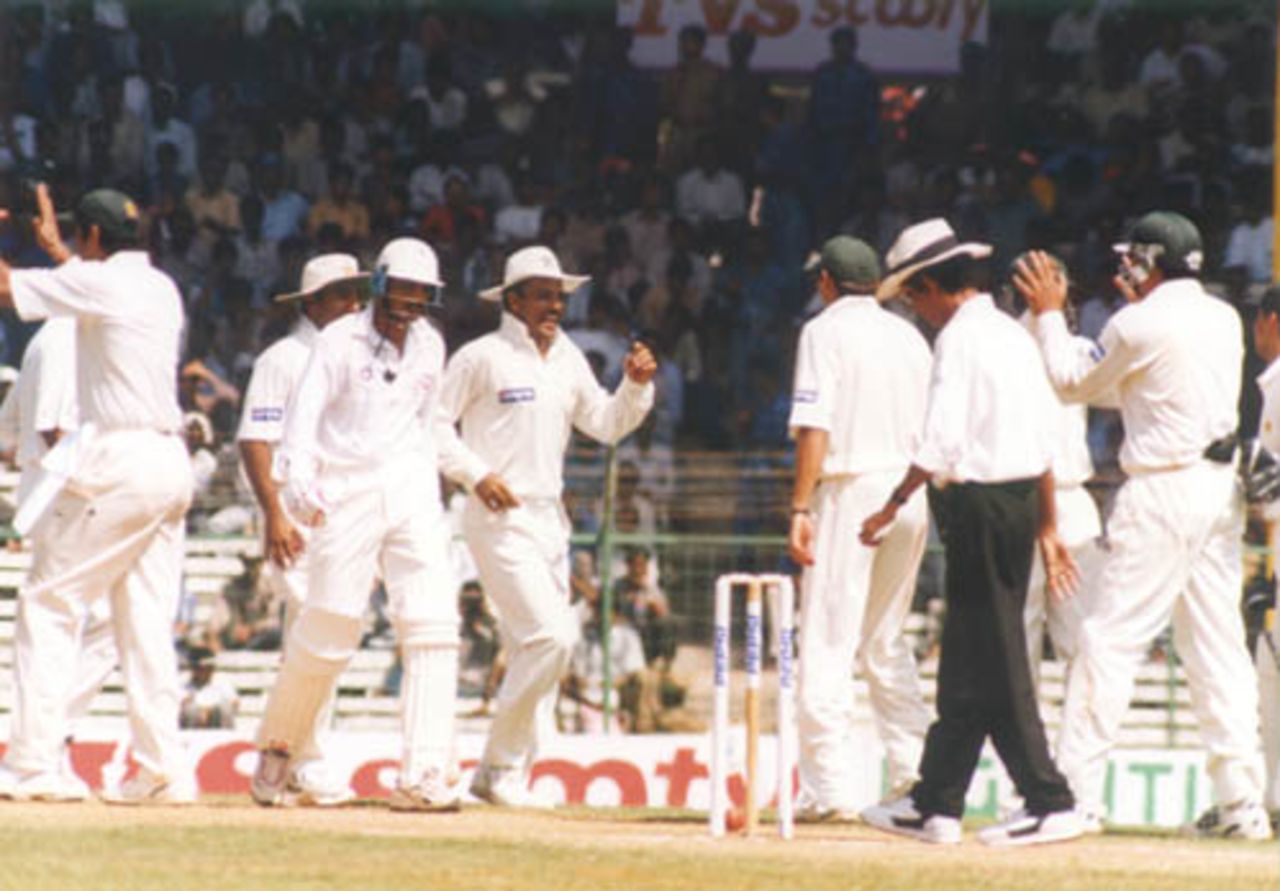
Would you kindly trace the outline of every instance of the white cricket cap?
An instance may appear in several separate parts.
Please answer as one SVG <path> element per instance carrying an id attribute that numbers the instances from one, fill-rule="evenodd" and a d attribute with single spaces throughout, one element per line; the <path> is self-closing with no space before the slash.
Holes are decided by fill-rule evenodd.
<path id="1" fill-rule="evenodd" d="M 555 254 L 545 246 L 535 245 L 516 251 L 507 258 L 502 284 L 479 292 L 478 297 L 491 301 L 500 301 L 503 291 L 525 280 L 535 278 L 548 278 L 558 280 L 565 294 L 570 293 L 590 280 L 589 276 L 569 274 L 563 271 Z"/>

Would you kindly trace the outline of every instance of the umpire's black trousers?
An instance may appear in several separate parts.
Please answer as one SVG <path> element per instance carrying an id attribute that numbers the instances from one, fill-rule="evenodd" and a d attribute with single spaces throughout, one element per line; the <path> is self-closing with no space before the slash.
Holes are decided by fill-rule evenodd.
<path id="1" fill-rule="evenodd" d="M 1039 815 L 1075 806 L 1068 784 L 1051 759 L 1027 660 L 1023 613 L 1038 527 L 1038 484 L 1035 479 L 993 484 L 954 484 L 945 489 L 946 537 L 946 617 L 942 637 L 937 697 L 938 717 L 927 733 L 920 769 L 921 779 L 911 794 L 921 813 L 961 817 L 966 793 L 988 734 L 1030 813 Z"/>

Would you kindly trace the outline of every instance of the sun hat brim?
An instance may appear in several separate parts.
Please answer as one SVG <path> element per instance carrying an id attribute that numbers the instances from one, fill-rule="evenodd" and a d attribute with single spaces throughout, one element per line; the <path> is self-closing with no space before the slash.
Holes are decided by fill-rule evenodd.
<path id="1" fill-rule="evenodd" d="M 942 263 L 957 256 L 965 255 L 978 259 L 989 257 L 993 250 L 991 245 L 973 242 L 956 244 L 942 251 L 908 261 L 901 266 L 892 270 L 884 277 L 876 291 L 876 299 L 883 302 L 899 297 L 902 285 L 913 275 L 922 270 Z"/>
<path id="2" fill-rule="evenodd" d="M 493 302 L 500 301 L 504 291 L 517 285 L 526 280 L 534 278 L 558 278 L 561 283 L 563 293 L 569 294 L 590 281 L 590 276 L 581 275 L 563 274 L 556 276 L 549 276 L 544 273 L 533 273 L 503 284 L 479 291 L 477 296 L 481 299 Z"/>
<path id="3" fill-rule="evenodd" d="M 336 285 L 367 282 L 371 276 L 366 272 L 361 272 L 355 275 L 346 276 L 328 281 L 318 287 L 308 290 L 304 290 L 276 295 L 272 300 L 277 303 L 283 303 L 302 299 L 313 296 L 326 288 Z"/>

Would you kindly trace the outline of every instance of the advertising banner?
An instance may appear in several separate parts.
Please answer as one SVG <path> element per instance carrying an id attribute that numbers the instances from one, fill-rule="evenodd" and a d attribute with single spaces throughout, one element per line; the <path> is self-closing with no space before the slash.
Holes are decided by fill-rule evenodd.
<path id="1" fill-rule="evenodd" d="M 533 787 L 564 803 L 607 806 L 705 809 L 708 805 L 709 748 L 707 735 L 565 735 L 553 739 L 533 769 Z M 1192 821 L 1210 802 L 1204 755 L 1198 750 L 1114 750 L 1107 776 L 1106 802 L 1114 825 L 1175 827 Z M 246 795 L 257 758 L 251 739 L 234 731 L 185 731 L 184 735 L 203 795 Z M 358 797 L 385 798 L 395 784 L 401 740 L 394 733 L 334 732 L 329 745 L 334 768 L 345 774 Z M 125 744 L 105 733 L 96 738 L 79 740 L 73 745 L 72 762 L 78 774 L 95 789 L 118 781 L 134 769 Z M 967 797 L 970 816 L 996 817 L 999 807 L 1012 804 L 1012 788 L 992 750 L 986 751 Z M 866 751 L 858 798 L 870 804 L 884 795 L 879 745 L 871 739 L 859 738 L 855 751 Z M 774 803 L 773 737 L 762 738 L 758 800 L 766 808 Z M 482 735 L 466 734 L 458 737 L 459 779 L 464 790 L 485 742 Z M 741 728 L 730 742 L 729 798 L 738 805 L 744 800 Z"/>
<path id="2" fill-rule="evenodd" d="M 858 30 L 860 58 L 875 71 L 885 74 L 955 74 L 959 69 L 961 45 L 969 41 L 986 42 L 989 13 L 989 0 L 618 0 L 618 23 L 634 30 L 633 62 L 642 67 L 667 68 L 677 61 L 677 34 L 684 25 L 699 25 L 708 31 L 707 57 L 726 62 L 726 35 L 745 28 L 758 36 L 753 68 L 774 71 L 810 71 L 830 55 L 829 40 L 832 30 L 845 25 Z"/>

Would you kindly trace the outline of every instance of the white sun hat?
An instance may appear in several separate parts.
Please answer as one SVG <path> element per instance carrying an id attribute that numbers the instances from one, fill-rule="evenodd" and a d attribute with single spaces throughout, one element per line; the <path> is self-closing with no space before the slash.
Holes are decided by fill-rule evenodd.
<path id="1" fill-rule="evenodd" d="M 535 278 L 549 278 L 559 280 L 565 294 L 570 293 L 590 280 L 589 276 L 568 274 L 563 271 L 555 254 L 546 246 L 534 245 L 514 252 L 506 260 L 502 284 L 479 292 L 478 297 L 491 301 L 499 301 L 505 290 L 525 280 Z"/>
<path id="2" fill-rule="evenodd" d="M 339 283 L 365 281 L 369 275 L 360 271 L 357 259 L 352 255 L 341 253 L 332 253 L 317 256 L 311 259 L 305 264 L 301 277 L 301 285 L 298 291 L 275 296 L 275 302 L 283 302 L 305 298 L 314 295 L 326 287 Z"/>
<path id="3" fill-rule="evenodd" d="M 876 292 L 877 299 L 884 301 L 897 297 L 903 283 L 918 271 L 941 263 L 960 254 L 982 259 L 991 255 L 991 245 L 971 242 L 961 243 L 946 219 L 934 218 L 908 227 L 902 231 L 886 255 L 887 272 Z"/>
<path id="4" fill-rule="evenodd" d="M 444 287 L 440 276 L 438 259 L 435 252 L 425 241 L 410 237 L 402 237 L 390 241 L 380 252 L 375 265 L 378 274 L 431 287 Z"/>

